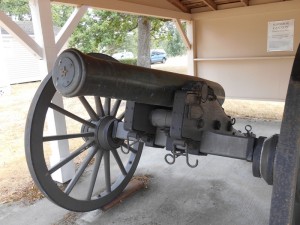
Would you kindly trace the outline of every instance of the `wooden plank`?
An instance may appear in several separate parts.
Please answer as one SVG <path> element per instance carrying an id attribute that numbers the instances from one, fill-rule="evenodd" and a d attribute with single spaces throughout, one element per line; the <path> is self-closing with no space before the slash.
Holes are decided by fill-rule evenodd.
<path id="1" fill-rule="evenodd" d="M 173 19 L 175 18 L 183 20 L 191 21 L 191 14 L 172 10 L 166 9 L 150 6 L 139 4 L 117 0 L 98 1 L 92 0 L 53 0 L 53 2 L 57 2 L 75 5 L 86 5 L 90 7 L 113 11 L 138 15 L 158 17 L 159 18 Z"/>
<path id="2" fill-rule="evenodd" d="M 245 6 L 249 6 L 249 0 L 241 0 L 241 1 L 244 5 Z"/>
<path id="3" fill-rule="evenodd" d="M 266 12 L 278 13 L 287 12 L 295 12 L 299 11 L 300 5 L 300 1 L 284 1 L 282 2 L 278 2 L 271 4 L 267 4 L 251 5 L 251 7 L 242 7 L 223 10 L 218 10 L 214 13 L 209 12 L 205 12 L 193 13 L 192 16 L 193 20 L 208 19 L 217 19 L 228 18 L 228 16 L 238 18 L 241 16 L 256 15 L 261 15 L 266 14 Z"/>
<path id="4" fill-rule="evenodd" d="M 60 52 L 63 46 L 67 41 L 77 26 L 79 22 L 87 10 L 89 8 L 86 6 L 80 6 L 82 7 L 77 7 L 73 12 L 60 31 L 55 38 L 56 42 L 56 46 L 57 52 Z"/>
<path id="5" fill-rule="evenodd" d="M 187 37 L 186 33 L 185 33 L 181 23 L 178 19 L 175 19 L 173 20 L 178 31 L 184 43 L 187 48 L 188 49 L 190 50 L 191 49 L 191 45 Z"/>
<path id="6" fill-rule="evenodd" d="M 134 179 L 132 180 L 131 180 L 127 186 L 121 194 L 111 202 L 101 208 L 101 210 L 106 211 L 121 203 L 126 199 L 131 196 L 138 191 L 144 188 L 145 188 L 145 182 L 141 181 L 143 180 Z"/>
<path id="7" fill-rule="evenodd" d="M 215 2 L 212 0 L 202 0 L 209 8 L 213 10 L 217 10 L 217 6 Z"/>
<path id="8" fill-rule="evenodd" d="M 197 76 L 197 63 L 195 63 L 194 59 L 197 58 L 197 48 L 196 44 L 197 44 L 196 40 L 195 27 L 194 21 L 191 21 L 186 23 L 187 31 L 187 36 L 189 41 L 191 45 L 191 49 L 188 49 L 187 54 L 188 59 L 187 61 L 188 65 L 187 69 L 188 69 L 187 73 L 188 75 Z"/>
<path id="9" fill-rule="evenodd" d="M 231 57 L 226 58 L 222 57 L 218 58 L 195 58 L 194 61 L 232 61 L 255 60 L 274 60 L 289 59 L 293 59 L 296 57 L 294 56 L 255 56 L 251 57 Z"/>
<path id="10" fill-rule="evenodd" d="M 166 0 L 178 8 L 183 12 L 188 13 L 190 13 L 190 9 L 189 9 L 178 0 Z"/>

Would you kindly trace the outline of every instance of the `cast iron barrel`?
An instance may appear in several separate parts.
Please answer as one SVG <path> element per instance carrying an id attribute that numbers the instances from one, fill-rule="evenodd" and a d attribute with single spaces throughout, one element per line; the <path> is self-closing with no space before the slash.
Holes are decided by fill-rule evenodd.
<path id="1" fill-rule="evenodd" d="M 209 86 L 214 92 L 221 105 L 224 101 L 225 93 L 221 85 L 217 83 L 196 77 L 141 67 L 124 64 L 110 60 L 105 60 L 84 54 L 75 49 L 68 49 L 61 53 L 55 63 L 52 73 L 53 82 L 58 92 L 67 97 L 71 97 L 87 95 L 106 97 L 132 101 L 147 104 L 157 105 L 171 107 L 173 102 L 175 91 L 180 90 L 184 87 L 200 82 Z"/>

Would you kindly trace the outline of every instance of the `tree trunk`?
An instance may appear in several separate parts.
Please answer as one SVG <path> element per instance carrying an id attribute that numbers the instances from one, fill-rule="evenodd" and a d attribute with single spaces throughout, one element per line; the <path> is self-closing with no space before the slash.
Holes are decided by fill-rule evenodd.
<path id="1" fill-rule="evenodd" d="M 138 48 L 137 65 L 140 66 L 149 68 L 151 67 L 150 58 L 150 22 L 148 18 L 140 16 L 138 19 Z"/>

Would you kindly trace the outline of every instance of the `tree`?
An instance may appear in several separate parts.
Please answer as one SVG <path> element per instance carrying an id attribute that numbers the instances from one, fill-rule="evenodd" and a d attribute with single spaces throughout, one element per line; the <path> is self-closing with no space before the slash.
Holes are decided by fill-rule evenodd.
<path id="1" fill-rule="evenodd" d="M 72 13 L 74 9 L 74 7 L 70 6 L 54 4 L 52 4 L 52 8 L 51 6 L 52 12 L 53 24 L 58 27 L 63 27 L 63 26 L 68 19 Z"/>
<path id="2" fill-rule="evenodd" d="M 164 35 L 154 39 L 153 44 L 153 48 L 160 48 L 165 49 L 167 53 L 169 56 L 173 56 L 182 55 L 186 53 L 186 48 L 174 24 L 172 21 L 166 21 L 163 27 L 159 28 L 161 29 L 160 33 L 164 33 L 162 34 Z"/>
<path id="3" fill-rule="evenodd" d="M 124 50 L 124 43 L 128 43 L 129 39 L 128 38 L 137 27 L 137 17 L 131 15 L 115 13 L 115 12 L 95 10 L 89 10 L 80 22 L 78 26 L 69 41 L 69 46 L 77 48 L 84 52 L 101 52 L 107 54 L 112 54 L 118 51 Z"/>
<path id="4" fill-rule="evenodd" d="M 29 0 L 0 0 L 0 10 L 7 13 L 13 20 L 20 21 L 31 21 L 32 19 L 31 13 L 29 5 Z M 58 27 L 62 27 L 69 17 L 73 11 L 74 7 L 62 5 L 53 4 L 52 6 L 53 24 Z"/>
<path id="5" fill-rule="evenodd" d="M 139 59 L 145 61 L 140 65 L 150 66 L 150 46 L 157 48 L 164 48 L 169 55 L 173 55 L 180 54 L 182 49 L 183 44 L 181 44 L 180 38 L 174 27 L 170 21 L 147 17 L 142 17 L 144 22 L 141 22 L 140 25 L 144 23 L 148 26 L 141 26 L 138 28 L 138 17 L 131 15 L 112 12 L 89 9 L 69 39 L 69 47 L 77 48 L 85 53 L 92 52 L 100 52 L 111 55 L 114 53 L 126 50 L 139 54 Z M 5 12 L 15 20 L 31 20 L 31 15 L 28 0 L 0 0 L 0 10 Z M 73 11 L 74 7 L 62 5 L 53 4 L 52 7 L 53 22 L 55 26 L 62 27 L 65 23 Z M 143 34 L 143 38 L 138 38 L 138 33 L 142 34 Z M 139 43 L 140 48 L 137 47 L 137 43 Z M 141 32 L 137 32 L 140 28 Z M 137 52 L 138 48 L 141 51 Z"/>
<path id="6" fill-rule="evenodd" d="M 31 20 L 30 8 L 29 7 L 28 0 L 0 0 L 0 11 L 6 12 L 9 16 L 13 17 L 16 20 L 22 21 L 25 20 Z"/>
<path id="7" fill-rule="evenodd" d="M 138 50 L 137 65 L 149 68 L 151 67 L 150 58 L 150 30 L 151 24 L 150 26 L 150 21 L 147 17 L 143 17 L 141 15 L 138 19 Z"/>

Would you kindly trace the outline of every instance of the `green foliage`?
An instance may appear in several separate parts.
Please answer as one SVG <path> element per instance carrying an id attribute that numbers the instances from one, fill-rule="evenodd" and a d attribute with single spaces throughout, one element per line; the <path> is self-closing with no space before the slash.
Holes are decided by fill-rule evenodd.
<path id="1" fill-rule="evenodd" d="M 137 33 L 138 17 L 133 15 L 123 14 L 114 12 L 89 9 L 82 19 L 69 40 L 69 47 L 77 48 L 85 53 L 92 52 L 99 52 L 111 55 L 118 52 L 129 51 L 137 55 L 137 46 L 138 40 Z M 151 22 L 151 38 L 152 48 L 163 48 L 167 52 L 169 56 L 174 56 L 184 54 L 186 50 L 174 25 L 171 21 L 154 18 L 148 18 Z M 5 12 L 15 20 L 31 20 L 31 15 L 28 0 L 0 0 L 0 10 Z M 58 27 L 62 27 L 74 10 L 74 7 L 64 5 L 52 4 L 53 24 Z"/>
<path id="2" fill-rule="evenodd" d="M 31 13 L 29 5 L 29 0 L 0 0 L 0 10 L 7 13 L 7 15 L 11 16 L 14 20 L 21 21 L 31 21 L 32 19 Z M 53 24 L 58 27 L 62 27 L 72 13 L 74 9 L 74 7 L 62 5 L 54 4 L 52 4 L 52 6 Z"/>
<path id="3" fill-rule="evenodd" d="M 30 8 L 29 7 L 28 0 L 0 0 L 0 10 L 7 13 L 8 15 L 12 17 L 16 20 L 31 20 Z"/>
<path id="4" fill-rule="evenodd" d="M 161 27 L 162 32 L 165 34 L 164 36 L 154 40 L 152 47 L 155 48 L 163 49 L 167 52 L 168 56 L 176 56 L 186 54 L 186 48 L 175 26 L 173 22 L 169 21 L 167 21 L 163 27 Z"/>
<path id="5" fill-rule="evenodd" d="M 126 64 L 133 65 L 137 65 L 137 58 L 133 58 L 135 59 L 120 59 L 119 62 Z"/>
<path id="6" fill-rule="evenodd" d="M 70 6 L 54 4 L 52 4 L 51 11 L 52 9 L 53 24 L 58 27 L 63 27 L 63 26 L 68 19 L 72 13 L 74 9 L 74 7 Z"/>
<path id="7" fill-rule="evenodd" d="M 79 49 L 84 52 L 101 52 L 110 55 L 119 51 L 130 50 L 123 44 L 130 42 L 131 37 L 137 26 L 137 17 L 135 16 L 113 12 L 96 10 L 89 10 L 80 22 L 74 33 L 70 39 L 69 43 L 70 47 L 74 47 Z"/>
<path id="8" fill-rule="evenodd" d="M 176 32 L 174 32 L 171 40 L 167 42 L 165 50 L 169 56 L 176 56 L 186 54 L 186 48 L 177 30 L 174 31 Z"/>

